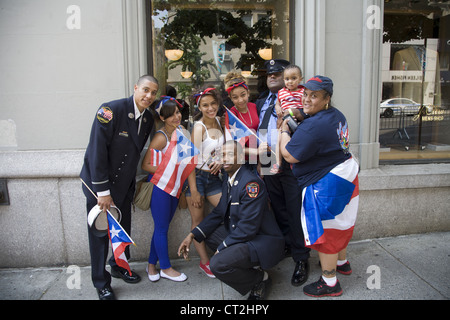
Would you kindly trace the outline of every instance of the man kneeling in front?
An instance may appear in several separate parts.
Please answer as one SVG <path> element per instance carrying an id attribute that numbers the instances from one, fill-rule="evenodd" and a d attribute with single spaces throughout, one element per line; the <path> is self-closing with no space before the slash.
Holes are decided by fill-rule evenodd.
<path id="1" fill-rule="evenodd" d="M 223 167 L 227 174 L 224 177 L 221 200 L 216 208 L 184 239 L 179 248 L 178 255 L 187 258 L 192 241 L 205 242 L 215 253 L 210 262 L 210 269 L 217 278 L 243 295 L 250 293 L 248 300 L 261 300 L 266 298 L 270 278 L 266 270 L 272 268 L 282 259 L 284 250 L 284 238 L 268 205 L 268 195 L 263 181 L 245 165 L 245 157 L 241 145 L 234 141 L 229 141 L 222 147 L 222 159 Z"/>

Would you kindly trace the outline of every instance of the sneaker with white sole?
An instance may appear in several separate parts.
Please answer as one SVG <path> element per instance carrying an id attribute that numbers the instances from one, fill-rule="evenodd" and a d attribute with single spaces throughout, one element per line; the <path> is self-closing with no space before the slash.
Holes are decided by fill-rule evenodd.
<path id="1" fill-rule="evenodd" d="M 205 264 L 200 263 L 200 265 L 199 266 L 202 271 L 204 271 L 204 272 L 207 276 L 211 278 L 215 278 L 215 275 L 211 272 L 210 268 L 210 264 L 209 262 Z"/>

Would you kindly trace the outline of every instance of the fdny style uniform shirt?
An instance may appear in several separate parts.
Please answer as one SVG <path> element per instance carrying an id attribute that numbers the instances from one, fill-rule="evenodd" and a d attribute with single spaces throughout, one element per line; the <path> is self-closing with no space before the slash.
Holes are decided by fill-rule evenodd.
<path id="1" fill-rule="evenodd" d="M 222 189 L 222 196 L 220 201 L 216 208 L 195 228 L 191 232 L 194 234 L 196 241 L 201 242 L 213 234 L 216 229 L 223 224 L 228 234 L 216 250 L 220 252 L 239 243 L 247 243 L 252 261 L 259 262 L 262 269 L 269 269 L 276 265 L 283 257 L 284 247 L 284 238 L 277 224 L 273 213 L 269 210 L 268 203 L 268 195 L 264 182 L 253 172 L 245 166 L 242 166 L 231 179 L 224 179 Z"/>
<path id="2" fill-rule="evenodd" d="M 80 176 L 87 185 L 98 195 L 105 194 L 109 191 L 116 205 L 120 206 L 128 193 L 134 192 L 137 167 L 140 160 L 140 155 L 153 127 L 153 117 L 147 109 L 140 117 L 140 121 L 136 122 L 134 95 L 129 98 L 113 101 L 103 104 L 99 109 L 93 122 L 89 144 L 86 150 L 83 167 Z M 94 198 L 87 189 L 83 188 L 85 195 L 89 198 Z"/>

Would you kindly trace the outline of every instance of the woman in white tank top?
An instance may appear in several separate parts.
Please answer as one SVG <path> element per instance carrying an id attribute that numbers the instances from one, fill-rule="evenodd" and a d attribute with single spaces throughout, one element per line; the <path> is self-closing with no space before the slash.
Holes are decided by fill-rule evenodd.
<path id="1" fill-rule="evenodd" d="M 222 165 L 216 162 L 214 152 L 219 150 L 222 146 L 224 142 L 224 136 L 217 113 L 221 104 L 220 97 L 214 88 L 209 88 L 194 96 L 197 105 L 202 114 L 201 118 L 194 126 L 191 137 L 192 142 L 201 152 L 198 158 L 198 162 L 196 170 L 192 172 L 188 179 L 189 183 L 189 188 L 186 192 L 186 197 L 192 221 L 192 230 L 205 218 L 205 198 L 216 208 L 220 200 L 222 191 L 222 182 L 219 176 Z M 214 277 L 209 268 L 209 258 L 206 251 L 206 247 L 204 242 L 201 243 L 193 242 L 200 257 L 200 268 L 210 277 Z"/>

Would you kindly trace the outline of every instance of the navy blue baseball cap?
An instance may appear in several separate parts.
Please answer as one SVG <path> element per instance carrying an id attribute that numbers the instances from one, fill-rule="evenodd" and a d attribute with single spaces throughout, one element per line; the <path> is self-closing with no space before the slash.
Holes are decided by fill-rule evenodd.
<path id="1" fill-rule="evenodd" d="M 286 60 L 280 59 L 274 59 L 269 61 L 268 60 L 265 64 L 265 67 L 267 71 L 267 75 L 269 75 L 275 73 L 283 72 L 285 68 L 289 65 L 290 65 L 290 62 Z"/>
<path id="2" fill-rule="evenodd" d="M 316 76 L 307 81 L 303 86 L 308 89 L 312 91 L 317 91 L 324 90 L 330 94 L 331 97 L 333 94 L 333 82 L 330 78 L 318 75 L 316 75 Z"/>

